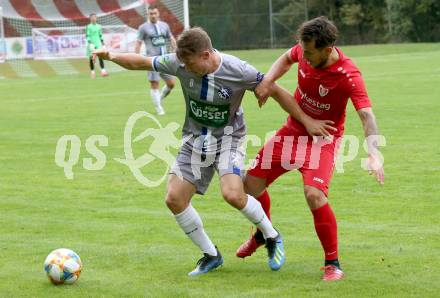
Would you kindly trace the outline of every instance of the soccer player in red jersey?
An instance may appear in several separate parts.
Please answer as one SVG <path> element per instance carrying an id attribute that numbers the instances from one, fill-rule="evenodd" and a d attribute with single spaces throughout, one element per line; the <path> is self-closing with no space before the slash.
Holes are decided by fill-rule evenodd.
<path id="1" fill-rule="evenodd" d="M 349 97 L 357 111 L 363 126 L 368 146 L 368 168 L 380 184 L 384 184 L 384 171 L 382 166 L 381 155 L 378 149 L 378 130 L 376 122 L 360 71 L 342 51 L 336 47 L 337 29 L 334 24 L 325 17 L 318 17 L 302 24 L 298 31 L 299 43 L 279 57 L 256 89 L 256 94 L 261 106 L 265 103 L 276 80 L 285 74 L 294 63 L 298 63 L 298 84 L 294 94 L 295 99 L 306 114 L 316 119 L 332 120 L 335 128 L 332 135 L 317 141 L 308 134 L 303 125 L 291 117 L 264 146 L 258 153 L 255 164 L 247 173 L 245 180 L 246 191 L 258 199 L 270 219 L 270 199 L 267 187 L 281 175 L 293 169 L 297 169 L 302 173 L 305 197 L 314 219 L 315 230 L 324 250 L 325 258 L 323 281 L 340 280 L 344 274 L 340 266 L 338 257 L 337 225 L 335 216 L 328 202 L 328 189 L 334 168 L 334 162 L 340 140 L 344 133 L 345 111 Z M 251 255 L 263 242 L 261 232 L 258 231 L 237 250 L 237 256 L 243 258 Z"/>

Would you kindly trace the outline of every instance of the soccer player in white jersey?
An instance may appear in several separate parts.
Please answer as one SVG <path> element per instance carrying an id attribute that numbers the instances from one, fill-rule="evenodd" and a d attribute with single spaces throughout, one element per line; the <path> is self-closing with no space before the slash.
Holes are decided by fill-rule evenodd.
<path id="1" fill-rule="evenodd" d="M 242 180 L 244 156 L 241 145 L 245 136 L 246 130 L 241 102 L 246 90 L 253 91 L 264 76 L 252 66 L 236 57 L 219 52 L 212 48 L 211 40 L 206 32 L 200 28 L 192 28 L 182 33 L 178 38 L 176 53 L 161 56 L 149 57 L 133 54 L 110 53 L 105 50 L 98 50 L 94 52 L 96 56 L 112 61 L 127 69 L 138 70 L 153 70 L 177 76 L 180 80 L 186 105 L 186 116 L 182 132 L 184 141 L 169 175 L 166 199 L 166 203 L 183 231 L 204 254 L 197 264 L 195 269 L 188 274 L 191 276 L 206 273 L 220 266 L 223 262 L 222 256 L 205 231 L 200 216 L 191 204 L 191 199 L 195 193 L 204 194 L 207 189 L 215 171 L 219 174 L 222 197 L 262 231 L 268 253 L 268 265 L 273 270 L 279 270 L 286 260 L 281 234 L 274 228 L 256 199 L 245 193 Z M 276 85 L 271 94 L 284 110 L 303 124 L 312 135 L 320 135 L 331 127 L 329 122 L 324 120 L 313 120 L 302 111 L 289 93 Z"/>
<path id="2" fill-rule="evenodd" d="M 146 56 L 152 56 L 165 55 L 167 52 L 167 41 L 169 41 L 173 50 L 176 46 L 176 42 L 168 24 L 160 20 L 159 19 L 159 11 L 157 6 L 151 5 L 148 8 L 148 21 L 140 26 L 138 30 L 138 34 L 135 52 L 139 55 L 143 43 L 145 44 Z M 152 101 L 156 109 L 157 115 L 164 115 L 165 112 L 162 106 L 162 102 L 164 99 L 171 91 L 174 87 L 175 83 L 173 76 L 155 71 L 148 71 L 148 79 L 150 83 L 150 93 Z M 159 89 L 159 82 L 161 78 L 166 82 L 161 91 Z"/>

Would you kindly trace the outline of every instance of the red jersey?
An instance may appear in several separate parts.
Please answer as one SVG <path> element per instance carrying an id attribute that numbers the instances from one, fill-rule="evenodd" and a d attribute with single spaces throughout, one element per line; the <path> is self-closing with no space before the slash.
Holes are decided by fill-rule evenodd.
<path id="1" fill-rule="evenodd" d="M 292 48 L 290 54 L 293 61 L 298 63 L 298 84 L 294 96 L 298 103 L 305 113 L 315 119 L 326 120 L 331 120 L 335 122 L 334 126 L 339 130 L 333 134 L 336 136 L 342 136 L 344 131 L 345 113 L 348 100 L 350 98 L 356 110 L 372 106 L 368 97 L 363 79 L 359 70 L 351 60 L 351 59 L 344 55 L 340 49 L 336 48 L 339 55 L 339 60 L 331 66 L 324 68 L 312 68 L 303 56 L 303 50 L 299 44 Z M 287 124 L 301 135 L 308 135 L 303 125 L 289 116 Z"/>

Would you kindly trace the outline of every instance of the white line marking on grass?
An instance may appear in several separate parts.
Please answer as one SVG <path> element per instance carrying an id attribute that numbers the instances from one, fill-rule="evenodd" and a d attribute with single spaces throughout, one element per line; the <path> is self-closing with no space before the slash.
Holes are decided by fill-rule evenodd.
<path id="1" fill-rule="evenodd" d="M 55 73 L 63 75 L 70 74 L 76 74 L 80 73 L 76 70 L 68 60 L 52 60 L 48 59 L 50 60 L 46 60 L 46 62 L 55 72 Z"/>
<path id="2" fill-rule="evenodd" d="M 17 60 L 15 61 L 10 61 L 9 64 L 16 74 L 20 77 L 38 77 L 38 76 L 32 69 L 29 65 L 28 62 L 21 60 Z"/>

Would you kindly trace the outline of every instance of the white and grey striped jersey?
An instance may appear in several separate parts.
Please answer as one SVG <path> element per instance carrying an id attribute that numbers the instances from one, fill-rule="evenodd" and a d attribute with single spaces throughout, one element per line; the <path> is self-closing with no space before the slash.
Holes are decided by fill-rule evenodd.
<path id="1" fill-rule="evenodd" d="M 172 36 L 169 25 L 166 23 L 158 20 L 155 24 L 147 22 L 141 25 L 138 30 L 138 39 L 144 42 L 146 50 L 146 55 L 149 56 L 163 55 L 167 53 L 167 42 Z"/>
<path id="2" fill-rule="evenodd" d="M 202 146 L 206 151 L 219 151 L 222 137 L 226 134 L 232 136 L 234 140 L 242 138 L 246 132 L 246 128 L 241 103 L 246 90 L 254 90 L 255 88 L 263 78 L 263 74 L 259 72 L 251 65 L 233 56 L 218 52 L 221 58 L 221 62 L 217 70 L 202 77 L 196 75 L 186 70 L 183 64 L 178 59 L 176 54 L 170 54 L 153 57 L 153 70 L 178 77 L 180 81 L 186 104 L 185 122 L 183 128 L 183 138 L 191 136 L 189 143 L 200 136 L 206 136 L 207 141 L 202 144 L 192 144 L 196 147 Z M 209 148 L 211 142 L 209 142 L 211 136 L 217 139 L 215 147 Z"/>

